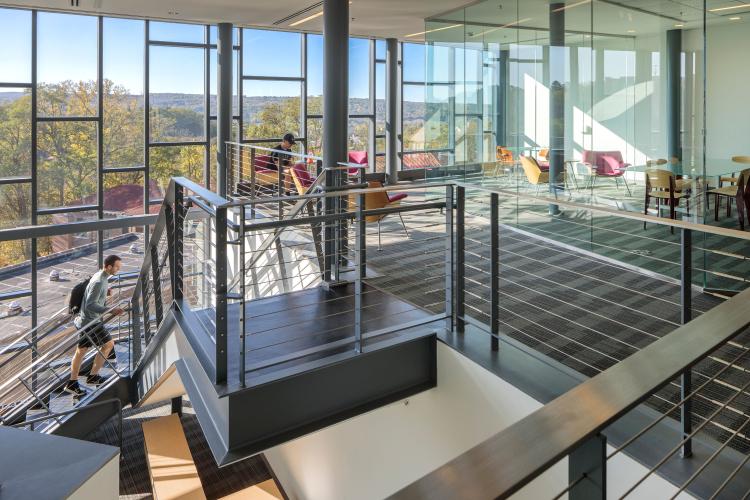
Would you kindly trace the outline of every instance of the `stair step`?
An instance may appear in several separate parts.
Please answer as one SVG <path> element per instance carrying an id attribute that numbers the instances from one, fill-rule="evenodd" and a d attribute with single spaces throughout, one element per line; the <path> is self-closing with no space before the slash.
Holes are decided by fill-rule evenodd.
<path id="1" fill-rule="evenodd" d="M 201 500 L 206 498 L 178 414 L 171 415 L 150 420 L 142 425 L 147 462 L 151 479 L 154 498 L 158 500 L 170 499 Z"/>

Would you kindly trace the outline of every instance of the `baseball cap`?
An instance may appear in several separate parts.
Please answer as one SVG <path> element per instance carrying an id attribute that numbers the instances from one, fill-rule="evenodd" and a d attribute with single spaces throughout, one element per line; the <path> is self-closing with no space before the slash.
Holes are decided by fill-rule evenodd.
<path id="1" fill-rule="evenodd" d="M 294 135 L 290 133 L 286 133 L 283 137 L 283 140 L 288 142 L 293 145 L 295 144 L 295 139 Z"/>

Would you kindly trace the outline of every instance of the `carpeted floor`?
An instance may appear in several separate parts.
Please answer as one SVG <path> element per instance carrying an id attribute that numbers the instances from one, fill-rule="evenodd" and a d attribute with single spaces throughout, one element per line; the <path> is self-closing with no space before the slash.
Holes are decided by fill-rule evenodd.
<path id="1" fill-rule="evenodd" d="M 186 437 L 206 495 L 208 499 L 217 499 L 271 478 L 270 473 L 263 459 L 260 455 L 220 468 L 216 464 L 206 442 L 196 417 L 188 401 L 184 401 L 182 422 Z M 148 467 L 146 461 L 142 430 L 142 424 L 149 419 L 168 415 L 171 409 L 170 402 L 137 409 L 128 408 L 124 410 L 123 421 L 123 444 L 120 466 L 120 498 L 131 500 L 152 498 Z M 112 418 L 89 437 L 91 441 L 117 446 L 117 418 Z"/>

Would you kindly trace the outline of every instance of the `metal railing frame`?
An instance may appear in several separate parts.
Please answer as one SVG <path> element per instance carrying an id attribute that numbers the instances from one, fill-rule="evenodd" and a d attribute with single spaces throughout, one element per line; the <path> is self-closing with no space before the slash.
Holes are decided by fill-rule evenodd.
<path id="1" fill-rule="evenodd" d="M 469 320 L 464 310 L 466 284 L 465 271 L 465 202 L 467 189 L 490 197 L 490 270 L 492 308 L 490 324 L 491 350 L 499 349 L 498 287 L 499 271 L 499 196 L 528 199 L 537 203 L 554 203 L 563 207 L 675 228 L 680 230 L 680 291 L 681 327 L 659 340 L 582 384 L 481 444 L 395 494 L 393 498 L 508 498 L 563 457 L 569 456 L 570 498 L 605 498 L 606 440 L 601 431 L 678 376 L 680 380 L 680 401 L 681 455 L 686 458 L 692 456 L 692 439 L 695 433 L 692 427 L 692 367 L 720 346 L 724 345 L 750 325 L 750 316 L 743 319 L 750 290 L 746 290 L 692 321 L 692 235 L 693 231 L 750 241 L 750 234 L 740 231 L 560 200 L 550 197 L 541 197 L 457 181 L 449 181 L 456 189 L 455 312 L 453 319 L 456 331 L 461 334 Z M 559 415 L 575 415 L 585 397 L 589 407 L 587 414 L 596 414 L 595 422 L 571 432 L 555 435 L 553 439 L 545 439 L 543 448 L 528 452 L 529 443 L 561 426 Z M 665 367 L 663 362 L 658 377 L 649 377 L 643 358 L 651 358 L 655 352 L 661 352 L 662 359 L 673 346 L 690 344 L 685 337 L 691 333 L 696 337 L 705 330 L 710 340 L 693 347 Z M 613 404 L 604 397 L 614 392 L 623 397 L 621 388 L 626 373 L 642 373 L 636 391 L 627 393 L 627 400 Z M 717 318 L 723 318 L 729 325 L 723 329 L 715 329 Z M 600 403 L 600 408 L 590 409 L 592 398 Z M 469 469 L 477 467 L 481 461 L 481 474 Z M 467 481 L 455 481 L 448 478 L 467 478 Z"/>

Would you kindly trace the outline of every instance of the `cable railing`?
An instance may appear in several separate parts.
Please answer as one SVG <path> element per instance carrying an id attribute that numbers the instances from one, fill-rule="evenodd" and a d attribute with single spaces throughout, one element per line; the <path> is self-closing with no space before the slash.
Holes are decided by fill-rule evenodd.
<path id="1" fill-rule="evenodd" d="M 118 315 L 113 314 L 114 310 L 123 306 L 126 302 L 116 302 L 98 319 L 92 321 L 80 328 L 69 328 L 57 335 L 44 352 L 12 374 L 4 378 L 0 385 L 0 423 L 11 424 L 25 420 L 27 412 L 35 407 L 46 413 L 51 413 L 78 404 L 85 404 L 85 400 L 79 402 L 62 390 L 64 386 L 70 379 L 70 365 L 73 355 L 82 339 L 87 339 L 94 348 L 89 350 L 83 358 L 82 366 L 88 366 L 96 356 L 103 356 L 105 365 L 117 378 L 128 375 L 127 367 L 119 366 L 116 361 L 104 357 L 100 347 L 92 339 L 94 327 L 100 325 L 110 333 L 118 330 Z"/>
<path id="2" fill-rule="evenodd" d="M 593 286 L 584 272 L 585 283 L 558 259 L 550 259 L 556 273 L 541 273 L 539 267 L 550 248 L 541 241 L 527 243 L 503 217 L 503 211 L 534 196 L 456 182 L 455 258 L 455 328 L 458 333 L 481 331 L 488 335 L 488 349 L 497 350 L 506 334 L 559 360 L 576 358 L 570 365 L 592 378 L 396 494 L 394 498 L 508 498 L 566 457 L 570 481 L 544 482 L 551 498 L 606 498 L 606 471 L 616 475 L 620 464 L 613 459 L 624 453 L 647 465 L 640 477 L 623 487 L 618 480 L 617 498 L 649 496 L 649 478 L 657 473 L 674 485 L 669 494 L 672 499 L 685 492 L 704 498 L 744 498 L 750 491 L 745 467 L 750 460 L 750 340 L 747 290 L 724 302 L 696 303 L 693 274 L 707 272 L 695 254 L 706 239 L 694 235 L 726 238 L 747 245 L 750 234 L 741 231 L 673 220 L 544 197 L 535 200 L 564 208 L 660 226 L 668 235 L 673 227 L 679 235 L 677 261 L 668 261 L 679 270 L 679 281 L 653 275 L 654 288 L 645 283 L 641 296 L 657 315 L 668 309 L 672 312 L 660 319 L 672 332 L 645 330 L 638 321 L 626 322 L 594 306 L 593 299 L 613 302 L 624 293 L 641 293 L 623 286 L 624 278 L 611 274 L 595 283 L 596 294 L 580 287 Z M 570 252 L 594 266 L 604 262 L 573 248 Z M 634 273 L 634 268 L 612 261 L 607 265 L 621 274 Z M 535 248 L 528 257 L 515 250 L 521 242 Z M 666 293 L 665 284 L 679 291 L 676 303 Z M 632 428 L 634 410 L 638 412 L 640 427 Z M 649 448 L 651 461 L 644 457 L 643 447 Z M 608 323 L 605 329 L 587 320 Z M 564 245 L 553 251 L 565 255 Z M 531 296 L 539 298 L 538 304 L 528 302 Z"/>

